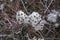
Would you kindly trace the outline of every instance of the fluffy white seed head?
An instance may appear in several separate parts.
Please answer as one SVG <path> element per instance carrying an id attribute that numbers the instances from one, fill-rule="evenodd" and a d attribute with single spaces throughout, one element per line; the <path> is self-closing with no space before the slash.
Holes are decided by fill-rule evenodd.
<path id="1" fill-rule="evenodd" d="M 19 24 L 22 24 L 24 21 L 26 17 L 27 19 L 27 16 L 24 12 L 20 10 L 20 11 L 17 12 L 16 17 L 17 20 Z"/>
<path id="2" fill-rule="evenodd" d="M 46 21 L 44 20 L 42 20 L 41 16 L 38 12 L 34 12 L 29 16 L 31 24 L 35 29 L 36 30 L 43 30 L 44 24 L 46 24 Z"/>
<path id="3" fill-rule="evenodd" d="M 52 22 L 56 22 L 57 16 L 57 15 L 53 13 L 49 13 L 51 14 L 48 14 L 47 19 L 48 21 Z"/>
<path id="4" fill-rule="evenodd" d="M 47 19 L 48 21 L 53 22 L 55 23 L 57 20 L 57 16 L 60 16 L 59 12 L 55 10 L 51 10 L 53 11 L 49 14 L 48 13 Z"/>
<path id="5" fill-rule="evenodd" d="M 33 12 L 29 17 L 30 19 L 30 23 L 31 21 L 32 25 L 36 25 L 41 19 L 41 14 L 40 16 L 38 12 Z"/>

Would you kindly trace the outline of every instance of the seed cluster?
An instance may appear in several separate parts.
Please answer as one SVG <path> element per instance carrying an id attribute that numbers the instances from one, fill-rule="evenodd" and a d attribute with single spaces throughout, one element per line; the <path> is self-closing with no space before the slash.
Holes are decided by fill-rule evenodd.
<path id="1" fill-rule="evenodd" d="M 19 24 L 26 23 L 28 23 L 32 25 L 32 28 L 33 26 L 36 30 L 40 30 L 38 29 L 43 30 L 44 25 L 48 23 L 49 22 L 47 22 L 48 21 L 51 22 L 56 23 L 57 21 L 57 17 L 59 13 L 54 10 L 51 10 L 54 12 L 52 12 L 45 17 L 47 18 L 47 21 L 46 20 L 41 18 L 43 17 L 37 12 L 32 12 L 32 14 L 28 15 L 30 16 L 26 15 L 23 11 L 18 11 L 16 15 L 16 18 Z"/>

